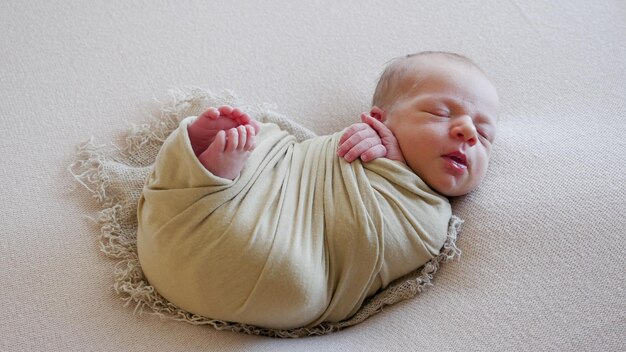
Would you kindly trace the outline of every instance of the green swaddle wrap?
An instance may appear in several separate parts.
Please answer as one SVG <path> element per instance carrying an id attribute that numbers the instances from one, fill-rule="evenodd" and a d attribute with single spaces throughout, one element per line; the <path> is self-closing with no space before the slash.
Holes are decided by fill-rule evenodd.
<path id="1" fill-rule="evenodd" d="M 238 178 L 233 181 L 214 176 L 203 167 L 193 153 L 186 128 L 196 118 L 188 117 L 165 141 L 139 200 L 137 246 L 142 269 L 151 285 L 169 301 L 190 312 L 207 317 L 276 329 L 287 329 L 345 320 L 357 311 L 365 299 L 397 278 L 414 270 L 436 256 L 446 240 L 451 212 L 448 200 L 432 190 L 404 164 L 383 158 L 367 163 L 344 161 L 335 154 L 341 133 L 314 138 L 298 143 L 294 137 L 272 124 L 262 124 L 255 148 Z"/>

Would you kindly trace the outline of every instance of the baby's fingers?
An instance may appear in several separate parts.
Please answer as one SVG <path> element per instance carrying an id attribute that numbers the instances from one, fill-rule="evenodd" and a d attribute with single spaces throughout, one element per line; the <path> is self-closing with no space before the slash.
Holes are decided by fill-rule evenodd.
<path id="1" fill-rule="evenodd" d="M 392 138 L 395 139 L 395 137 L 389 128 L 382 122 L 366 114 L 361 114 L 361 118 L 363 122 L 368 125 L 375 130 L 382 139 L 388 139 Z"/>
<path id="2" fill-rule="evenodd" d="M 343 157 L 347 162 L 351 162 L 359 158 L 366 152 L 379 145 L 381 146 L 380 141 L 377 137 L 372 137 L 370 138 L 364 139 L 359 142 L 346 152 Z"/>
<path id="3" fill-rule="evenodd" d="M 363 152 L 368 149 L 361 149 L 365 146 L 370 147 L 377 144 L 381 144 L 380 138 L 376 132 L 368 126 L 366 124 L 366 129 L 355 132 L 341 143 L 339 145 L 337 151 L 338 157 L 344 157 L 349 151 L 356 150 L 352 153 L 360 152 L 359 153 Z M 359 154 L 354 157 L 355 160 L 357 158 L 361 155 Z M 357 147 L 357 149 L 353 148 Z"/>
<path id="4" fill-rule="evenodd" d="M 337 145 L 341 145 L 357 133 L 366 129 L 370 128 L 367 124 L 363 123 L 357 123 L 348 127 L 340 139 Z"/>
<path id="5" fill-rule="evenodd" d="M 382 122 L 366 114 L 362 114 L 361 117 L 362 121 L 367 124 L 378 133 L 383 145 L 386 149 L 386 157 L 393 160 L 404 162 L 404 159 L 397 140 L 395 136 L 391 130 Z"/>
<path id="6" fill-rule="evenodd" d="M 378 158 L 385 157 L 387 153 L 387 151 L 384 145 L 380 144 L 379 144 L 372 147 L 366 151 L 367 152 L 362 153 L 360 157 L 363 162 L 369 162 Z"/>

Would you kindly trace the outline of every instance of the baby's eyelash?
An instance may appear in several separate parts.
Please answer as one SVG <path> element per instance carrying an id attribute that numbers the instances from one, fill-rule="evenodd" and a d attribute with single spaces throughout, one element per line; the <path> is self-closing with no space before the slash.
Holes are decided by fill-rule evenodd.
<path id="1" fill-rule="evenodd" d="M 442 117 L 449 117 L 450 113 L 448 111 L 440 110 L 432 110 L 434 111 L 429 111 L 430 114 Z"/>
<path id="2" fill-rule="evenodd" d="M 482 131 L 478 131 L 479 135 L 483 138 L 489 141 L 490 141 L 490 138 L 488 134 Z"/>

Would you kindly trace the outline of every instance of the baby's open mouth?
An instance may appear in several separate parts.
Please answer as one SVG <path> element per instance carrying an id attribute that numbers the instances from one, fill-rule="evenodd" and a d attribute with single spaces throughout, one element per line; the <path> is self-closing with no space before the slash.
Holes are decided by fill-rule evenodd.
<path id="1" fill-rule="evenodd" d="M 455 152 L 444 155 L 444 158 L 447 158 L 460 165 L 460 166 L 467 167 L 467 160 L 464 154 L 459 152 Z"/>
<path id="2" fill-rule="evenodd" d="M 445 166 L 448 171 L 453 175 L 458 176 L 464 175 L 467 171 L 468 168 L 467 161 L 465 154 L 457 151 L 457 152 L 450 153 L 442 156 L 445 161 Z"/>

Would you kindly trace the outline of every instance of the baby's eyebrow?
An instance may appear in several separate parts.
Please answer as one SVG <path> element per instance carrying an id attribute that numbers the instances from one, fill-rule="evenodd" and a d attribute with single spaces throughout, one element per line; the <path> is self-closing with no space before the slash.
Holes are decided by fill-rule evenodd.
<path id="1" fill-rule="evenodd" d="M 433 103 L 442 103 L 448 105 L 452 105 L 456 107 L 459 107 L 460 105 L 457 99 L 448 96 L 444 94 L 429 94 L 424 96 L 420 99 L 416 101 L 416 104 Z"/>
<path id="2" fill-rule="evenodd" d="M 438 102 L 436 103 L 442 103 L 451 108 L 451 110 L 470 110 L 474 110 L 472 106 L 468 109 L 468 104 L 464 103 L 465 102 L 456 98 L 445 95 L 437 95 L 432 98 L 432 99 L 436 101 Z"/>

